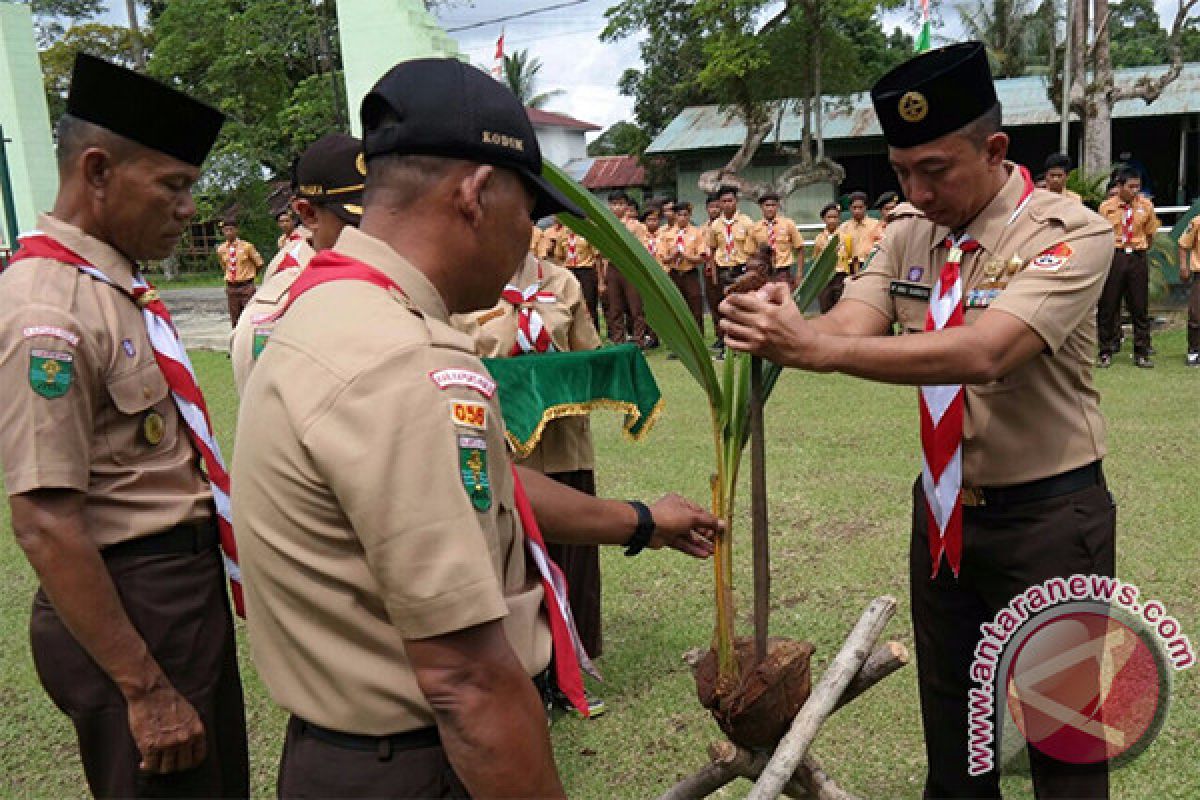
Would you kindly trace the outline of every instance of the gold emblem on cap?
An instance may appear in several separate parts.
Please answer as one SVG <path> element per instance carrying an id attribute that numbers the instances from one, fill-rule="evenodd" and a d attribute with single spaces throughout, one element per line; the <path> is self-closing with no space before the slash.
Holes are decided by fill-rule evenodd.
<path id="1" fill-rule="evenodd" d="M 361 175 L 365 177 L 367 173 L 367 168 L 365 160 L 365 153 L 359 153 L 356 158 L 355 162 L 355 166 L 359 173 Z"/>
<path id="2" fill-rule="evenodd" d="M 909 91 L 900 98 L 898 105 L 898 112 L 902 119 L 910 123 L 920 122 L 928 115 L 929 105 L 924 95 L 916 91 Z"/>
<path id="3" fill-rule="evenodd" d="M 149 411 L 142 420 L 142 433 L 145 440 L 150 446 L 156 446 L 162 442 L 165 434 L 165 421 L 162 415 L 155 411 Z"/>

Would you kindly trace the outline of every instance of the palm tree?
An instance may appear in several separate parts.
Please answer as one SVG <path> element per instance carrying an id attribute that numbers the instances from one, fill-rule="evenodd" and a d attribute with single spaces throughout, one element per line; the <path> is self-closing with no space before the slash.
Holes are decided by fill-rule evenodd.
<path id="1" fill-rule="evenodd" d="M 1033 53 L 1029 52 L 1031 38 L 1026 34 L 1034 17 L 1030 0 L 978 0 L 971 6 L 961 5 L 958 9 L 964 27 L 970 37 L 984 42 L 995 73 L 998 78 L 1020 77 L 1024 74 Z"/>
<path id="2" fill-rule="evenodd" d="M 536 93 L 537 77 L 543 66 L 539 58 L 529 56 L 528 50 L 521 50 L 504 56 L 504 82 L 524 105 L 531 108 L 542 108 L 551 98 L 565 93 L 560 88 L 548 92 Z"/>

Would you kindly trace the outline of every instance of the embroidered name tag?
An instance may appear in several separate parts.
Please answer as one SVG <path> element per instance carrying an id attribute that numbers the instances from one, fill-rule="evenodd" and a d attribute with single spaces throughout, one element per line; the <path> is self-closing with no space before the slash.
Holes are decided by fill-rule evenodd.
<path id="1" fill-rule="evenodd" d="M 889 290 L 889 294 L 894 297 L 904 297 L 916 299 L 924 301 L 929 301 L 931 296 L 931 287 L 920 284 L 904 281 L 894 280 L 890 283 Z"/>

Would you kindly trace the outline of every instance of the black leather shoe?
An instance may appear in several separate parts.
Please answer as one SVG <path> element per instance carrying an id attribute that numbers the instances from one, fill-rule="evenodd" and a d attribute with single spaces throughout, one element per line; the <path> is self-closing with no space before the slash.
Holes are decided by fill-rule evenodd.
<path id="1" fill-rule="evenodd" d="M 1155 367 L 1153 363 L 1147 355 L 1135 355 L 1134 360 L 1135 367 L 1146 369 Z"/>
<path id="2" fill-rule="evenodd" d="M 1112 359 L 1111 354 L 1100 354 L 1097 364 L 1097 367 L 1102 368 L 1109 368 L 1112 364 Z"/>

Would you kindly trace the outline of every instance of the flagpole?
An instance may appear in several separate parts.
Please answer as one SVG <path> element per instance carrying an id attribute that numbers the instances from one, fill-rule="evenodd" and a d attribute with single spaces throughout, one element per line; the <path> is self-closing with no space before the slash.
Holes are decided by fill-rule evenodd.
<path id="1" fill-rule="evenodd" d="M 1069 157 L 1069 144 L 1071 75 L 1072 63 L 1073 19 L 1075 0 L 1066 0 L 1066 31 L 1062 76 L 1060 123 L 1060 152 Z"/>

